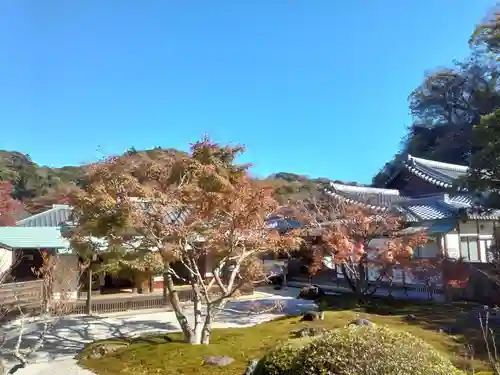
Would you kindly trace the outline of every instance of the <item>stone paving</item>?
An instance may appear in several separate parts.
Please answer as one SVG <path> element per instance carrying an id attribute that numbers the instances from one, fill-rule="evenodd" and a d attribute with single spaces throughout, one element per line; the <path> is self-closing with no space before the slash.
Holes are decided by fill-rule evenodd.
<path id="1" fill-rule="evenodd" d="M 31 364 L 16 371 L 15 375 L 93 375 L 90 371 L 80 368 L 76 363 L 74 357 L 86 344 L 95 340 L 114 337 L 133 336 L 152 331 L 156 332 L 161 331 L 170 332 L 177 331 L 179 327 L 173 312 L 165 311 L 146 312 L 133 312 L 126 314 L 115 314 L 111 316 L 86 317 L 82 316 L 67 317 L 58 321 L 48 335 L 43 347 L 33 355 Z M 292 288 L 287 290 L 265 293 L 257 293 L 254 299 L 243 298 L 228 303 L 228 310 L 220 313 L 214 326 L 216 328 L 241 327 L 254 325 L 285 315 L 295 315 L 314 308 L 314 304 L 309 301 L 295 299 L 297 289 Z M 6 327 L 7 335 L 7 345 L 1 352 L 6 352 L 16 344 L 18 328 L 14 323 Z M 33 322 L 28 325 L 23 342 L 23 346 L 30 345 L 36 338 L 37 328 L 42 322 Z M 276 300 L 281 300 L 282 309 L 267 313 L 257 314 L 247 314 L 256 307 L 255 300 L 259 300 L 258 308 L 263 310 L 276 304 Z M 8 358 L 8 367 L 14 364 L 12 358 Z M 188 319 L 193 319 L 193 315 L 188 315 Z"/>

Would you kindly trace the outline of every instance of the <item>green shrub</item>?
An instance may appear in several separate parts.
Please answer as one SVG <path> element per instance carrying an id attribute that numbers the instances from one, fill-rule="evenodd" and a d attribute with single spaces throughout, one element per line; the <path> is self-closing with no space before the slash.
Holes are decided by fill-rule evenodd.
<path id="1" fill-rule="evenodd" d="M 390 330 L 384 327 L 374 326 L 372 327 L 353 327 L 334 330 L 328 335 L 312 339 L 299 345 L 293 345 L 289 343 L 267 355 L 262 361 L 259 375 L 463 375 L 464 373 L 454 367 L 451 362 L 422 340 L 408 333 Z"/>
<path id="2" fill-rule="evenodd" d="M 295 339 L 291 339 L 283 345 L 267 354 L 259 363 L 255 371 L 255 375 L 280 375 L 287 374 L 292 368 L 294 362 L 297 357 L 297 353 L 305 346 L 312 342 L 315 337 L 303 337 Z"/>

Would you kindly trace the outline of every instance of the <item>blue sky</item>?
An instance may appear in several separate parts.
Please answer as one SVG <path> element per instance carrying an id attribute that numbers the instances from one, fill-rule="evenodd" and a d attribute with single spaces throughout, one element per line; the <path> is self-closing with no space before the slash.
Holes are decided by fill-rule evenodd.
<path id="1" fill-rule="evenodd" d="M 120 1 L 84 0 L 5 0 L 0 2 L 0 148 L 28 153 L 38 163 L 53 166 L 84 163 L 109 154 L 121 153 L 132 146 L 138 149 L 158 146 L 185 149 L 205 132 L 219 142 L 243 143 L 249 149 L 243 159 L 254 163 L 253 173 L 262 176 L 281 171 L 367 183 L 399 147 L 399 142 L 409 121 L 407 96 L 421 81 L 425 71 L 448 64 L 468 53 L 467 38 L 494 1 L 478 0 L 348 0 L 287 1 L 283 0 L 177 0 Z"/>

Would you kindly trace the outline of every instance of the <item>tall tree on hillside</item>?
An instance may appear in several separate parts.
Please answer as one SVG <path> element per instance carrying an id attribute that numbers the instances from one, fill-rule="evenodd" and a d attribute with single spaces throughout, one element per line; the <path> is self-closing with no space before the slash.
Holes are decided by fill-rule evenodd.
<path id="1" fill-rule="evenodd" d="M 469 158 L 480 148 L 472 142 L 472 127 L 480 123 L 481 117 L 489 114 L 500 108 L 500 89 L 498 60 L 500 59 L 500 8 L 498 3 L 476 28 L 470 39 L 471 56 L 462 62 L 456 62 L 452 68 L 441 69 L 427 76 L 422 84 L 411 93 L 409 99 L 413 120 L 403 141 L 402 148 L 393 160 L 386 164 L 372 180 L 376 186 L 383 186 L 391 175 L 391 171 L 397 162 L 397 156 L 409 153 L 415 156 L 464 165 L 469 164 Z"/>
<path id="2" fill-rule="evenodd" d="M 481 120 L 477 122 L 473 128 L 471 137 L 472 143 L 477 150 L 471 159 L 471 168 L 465 183 L 470 190 L 478 193 L 483 198 L 487 198 L 489 206 L 500 208 L 500 196 L 499 192 L 500 182 L 500 137 L 500 104 L 497 104 L 489 113 L 482 116 Z M 471 38 L 470 42 L 473 47 L 482 47 L 492 54 L 496 66 L 500 56 L 500 7 L 497 5 L 487 16 L 484 22 L 478 25 Z"/>
<path id="3" fill-rule="evenodd" d="M 470 57 L 463 62 L 457 63 L 451 68 L 441 69 L 431 74 L 427 75 L 422 84 L 410 94 L 409 100 L 413 121 L 403 139 L 401 151 L 373 178 L 373 183 L 382 187 L 391 174 L 392 166 L 396 164 L 399 156 L 409 153 L 416 156 L 457 164 L 467 165 L 470 157 L 477 151 L 477 146 L 471 142 L 472 127 L 480 122 L 481 117 L 490 113 L 500 107 L 500 70 L 497 64 L 479 51 L 473 51 Z"/>
<path id="4" fill-rule="evenodd" d="M 471 159 L 471 166 L 469 174 L 467 177 L 466 184 L 470 191 L 476 192 L 486 199 L 489 207 L 493 207 L 500 208 L 500 109 L 488 115 L 483 116 L 479 124 L 475 126 L 472 135 L 472 141 L 478 150 Z"/>
<path id="5" fill-rule="evenodd" d="M 443 69 L 427 76 L 424 81 L 410 96 L 410 108 L 414 121 L 411 126 L 406 144 L 405 151 L 415 155 L 457 164 L 466 164 L 468 158 L 474 151 L 470 142 L 470 136 L 473 125 L 479 123 L 480 117 L 491 112 L 500 105 L 499 80 L 498 82 L 499 71 L 497 65 L 491 65 L 479 54 L 473 53 L 470 58 L 451 69 Z"/>
<path id="6" fill-rule="evenodd" d="M 167 288 L 169 298 L 187 342 L 194 344 L 209 343 L 212 323 L 216 314 L 223 309 L 226 301 L 242 287 L 265 279 L 259 254 L 270 251 L 278 251 L 294 245 L 299 241 L 294 236 L 285 237 L 267 228 L 267 217 L 275 211 L 277 204 L 273 198 L 271 189 L 257 185 L 247 176 L 247 166 L 235 165 L 235 158 L 243 151 L 242 147 L 221 146 L 206 139 L 192 145 L 189 157 L 151 159 L 146 155 L 129 155 L 119 158 L 112 158 L 89 168 L 86 191 L 76 194 L 72 201 L 79 226 L 73 231 L 71 241 L 81 248 L 86 242 L 92 249 L 92 238 L 99 237 L 106 240 L 108 247 L 131 248 L 136 254 L 159 253 L 161 264 L 165 271 L 164 282 Z M 183 279 L 173 267 L 174 263 L 180 265 L 188 276 L 183 280 L 191 286 L 194 297 L 194 325 L 189 322 L 179 300 L 174 282 L 174 278 Z M 215 287 L 222 292 L 215 297 L 212 292 Z"/>
<path id="7" fill-rule="evenodd" d="M 13 188 L 11 183 L 7 181 L 0 181 L 0 226 L 14 226 L 16 221 L 15 216 L 16 212 L 22 209 L 22 203 L 18 201 L 13 198 Z"/>
<path id="8" fill-rule="evenodd" d="M 485 46 L 487 50 L 496 55 L 497 59 L 500 54 L 500 5 L 498 4 L 492 8 L 485 18 L 485 20 L 477 26 L 474 32 L 471 37 L 470 42 L 471 46 Z"/>
<path id="9" fill-rule="evenodd" d="M 401 218 L 390 213 L 375 212 L 365 208 L 341 203 L 329 200 L 325 200 L 317 202 L 303 202 L 298 209 L 298 218 L 307 224 L 304 230 L 304 236 L 310 240 L 301 249 L 302 257 L 309 262 L 310 272 L 314 273 L 322 269 L 324 264 L 328 264 L 332 267 L 339 267 L 342 275 L 350 288 L 362 300 L 372 295 L 383 280 L 391 279 L 396 270 L 408 269 L 426 266 L 437 271 L 436 265 L 429 262 L 417 262 L 412 260 L 413 250 L 427 242 L 425 233 L 404 234 L 400 231 L 403 227 Z M 375 281 L 369 282 L 368 273 L 370 269 L 376 270 L 379 275 Z M 376 245 L 372 244 L 373 239 L 380 242 Z"/>

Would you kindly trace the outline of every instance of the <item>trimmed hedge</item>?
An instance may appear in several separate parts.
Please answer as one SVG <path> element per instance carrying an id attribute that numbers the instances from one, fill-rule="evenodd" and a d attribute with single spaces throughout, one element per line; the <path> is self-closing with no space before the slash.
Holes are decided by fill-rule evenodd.
<path id="1" fill-rule="evenodd" d="M 422 340 L 406 332 L 395 331 L 379 326 L 361 326 L 334 330 L 326 335 L 315 338 L 292 340 L 264 357 L 258 367 L 257 375 L 404 375 L 464 375 L 464 373 L 453 366 L 450 361 Z"/>

